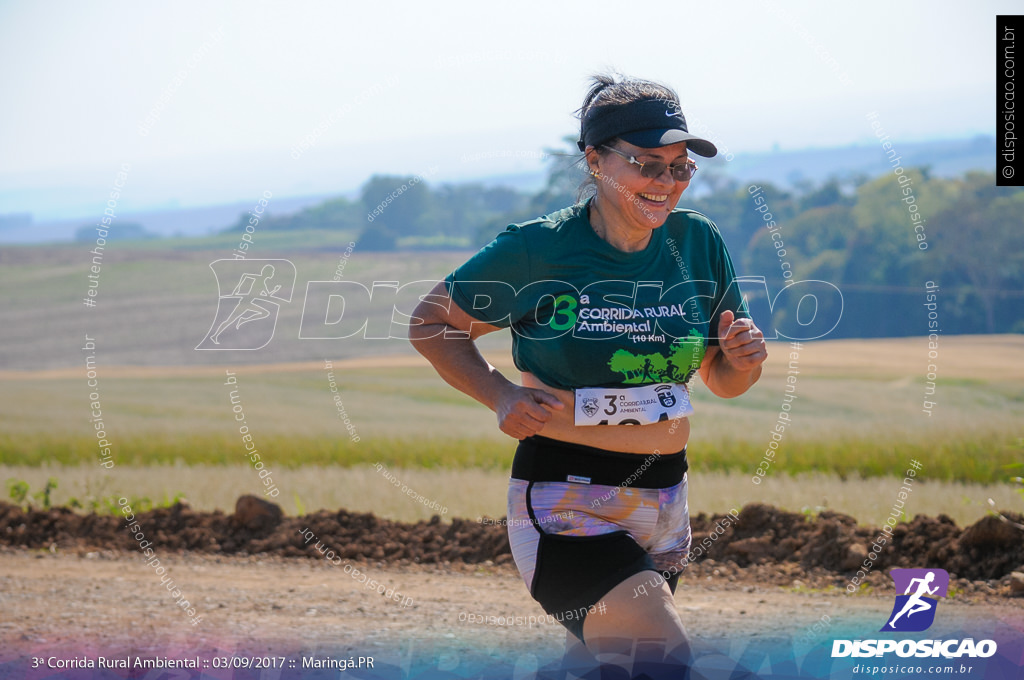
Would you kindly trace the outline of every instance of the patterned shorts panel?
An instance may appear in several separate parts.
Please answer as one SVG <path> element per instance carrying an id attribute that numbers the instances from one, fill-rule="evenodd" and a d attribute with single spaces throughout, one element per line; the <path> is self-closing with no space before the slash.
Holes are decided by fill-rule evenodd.
<path id="1" fill-rule="evenodd" d="M 540 533 L 567 536 L 587 537 L 626 531 L 633 540 L 650 555 L 657 569 L 681 571 L 691 540 L 687 500 L 687 480 L 684 473 L 682 481 L 674 486 L 662 489 L 649 489 L 595 485 L 565 482 L 533 482 L 512 478 L 508 493 L 508 532 L 514 560 L 525 583 L 532 591 Z M 598 569 L 600 565 L 586 565 Z M 529 511 L 532 506 L 533 519 Z"/>

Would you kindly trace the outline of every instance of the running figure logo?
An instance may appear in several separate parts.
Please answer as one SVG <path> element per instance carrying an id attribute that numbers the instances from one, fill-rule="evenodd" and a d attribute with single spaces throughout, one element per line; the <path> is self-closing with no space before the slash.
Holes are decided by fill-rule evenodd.
<path id="1" fill-rule="evenodd" d="M 921 632 L 929 628 L 933 624 L 939 597 L 946 597 L 950 575 L 943 569 L 893 569 L 890 573 L 894 581 L 897 593 L 896 600 L 888 621 L 879 631 Z"/>
<path id="2" fill-rule="evenodd" d="M 270 342 L 274 333 L 281 303 L 291 302 L 296 276 L 296 269 L 289 260 L 251 260 L 221 259 L 209 264 L 217 279 L 219 294 L 218 308 L 212 325 L 204 340 L 194 349 L 201 350 L 243 350 L 260 349 Z M 225 293 L 228 285 L 232 286 L 229 293 Z"/>

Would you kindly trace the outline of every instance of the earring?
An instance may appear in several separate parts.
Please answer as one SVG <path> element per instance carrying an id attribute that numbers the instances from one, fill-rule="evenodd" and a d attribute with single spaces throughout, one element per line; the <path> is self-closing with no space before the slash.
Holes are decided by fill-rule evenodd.
<path id="1" fill-rule="evenodd" d="M 596 179 L 601 179 L 601 174 L 596 171 L 592 169 L 591 169 L 589 174 Z"/>

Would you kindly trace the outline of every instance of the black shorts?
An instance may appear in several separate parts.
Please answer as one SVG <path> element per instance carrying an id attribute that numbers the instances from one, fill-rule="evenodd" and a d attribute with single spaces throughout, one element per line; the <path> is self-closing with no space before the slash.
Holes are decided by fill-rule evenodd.
<path id="1" fill-rule="evenodd" d="M 644 571 L 662 572 L 673 594 L 691 542 L 686 495 L 686 452 L 647 455 L 616 452 L 534 436 L 522 441 L 516 451 L 508 495 L 508 530 L 513 557 L 530 592 L 546 611 L 582 641 L 585 615 L 601 608 L 601 598 L 625 579 Z"/>

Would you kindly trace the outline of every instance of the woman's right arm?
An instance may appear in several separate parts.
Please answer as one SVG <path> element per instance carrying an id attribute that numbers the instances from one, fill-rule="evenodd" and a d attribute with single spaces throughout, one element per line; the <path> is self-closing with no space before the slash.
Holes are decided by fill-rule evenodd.
<path id="1" fill-rule="evenodd" d="M 409 338 L 416 350 L 424 356 L 447 383 L 475 399 L 496 413 L 499 427 L 505 433 L 520 440 L 539 432 L 552 415 L 549 409 L 561 409 L 565 406 L 553 395 L 543 390 L 523 387 L 510 381 L 484 359 L 475 345 L 476 338 L 501 328 L 478 321 L 461 309 L 449 296 L 445 282 L 441 280 L 413 311 L 409 334 Z"/>

